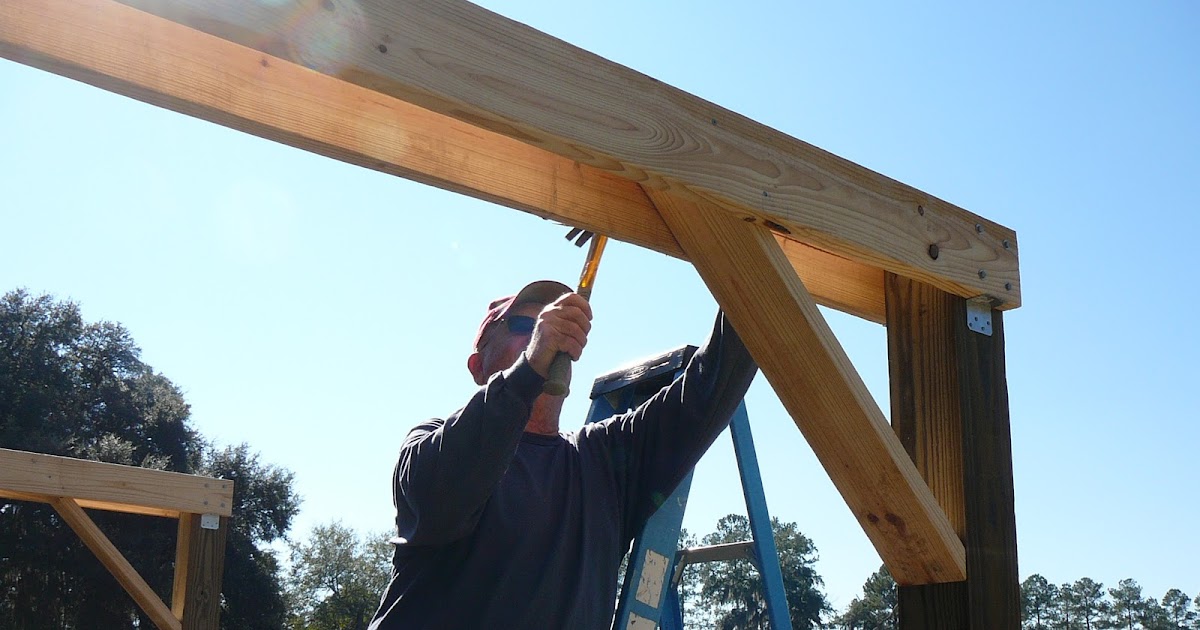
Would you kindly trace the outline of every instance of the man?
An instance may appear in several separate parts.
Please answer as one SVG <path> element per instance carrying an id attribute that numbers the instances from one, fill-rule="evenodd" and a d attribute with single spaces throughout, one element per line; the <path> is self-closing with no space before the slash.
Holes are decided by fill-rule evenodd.
<path id="1" fill-rule="evenodd" d="M 559 351 L 578 359 L 587 341 L 592 315 L 588 302 L 561 283 L 540 280 L 526 286 L 514 296 L 493 301 L 480 327 L 467 366 L 479 388 L 467 405 L 444 420 L 435 418 L 412 429 L 403 443 L 393 479 L 398 531 L 392 577 L 370 629 L 608 629 L 613 616 L 619 563 L 634 538 L 661 501 L 668 496 L 727 425 L 758 368 L 723 314 L 719 314 L 709 341 L 695 353 L 682 376 L 637 409 L 565 434 L 559 431 L 559 416 L 564 398 L 541 393 L 550 363 Z"/>

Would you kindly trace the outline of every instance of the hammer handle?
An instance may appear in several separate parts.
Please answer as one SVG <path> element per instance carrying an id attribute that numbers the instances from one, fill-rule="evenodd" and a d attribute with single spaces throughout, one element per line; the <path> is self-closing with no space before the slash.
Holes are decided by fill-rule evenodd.
<path id="1" fill-rule="evenodd" d="M 543 393 L 555 396 L 565 396 L 569 393 L 571 356 L 564 352 L 559 352 L 551 363 L 547 380 L 543 386 Z M 591 243 L 578 288 L 577 293 L 586 300 L 590 299 L 599 262 L 607 241 L 607 237 L 596 234 Z"/>

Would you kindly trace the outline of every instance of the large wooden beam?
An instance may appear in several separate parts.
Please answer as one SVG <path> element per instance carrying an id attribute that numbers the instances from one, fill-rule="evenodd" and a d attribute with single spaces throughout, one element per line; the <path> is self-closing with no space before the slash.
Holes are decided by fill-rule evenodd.
<path id="1" fill-rule="evenodd" d="M 888 337 L 894 427 L 965 544 L 967 556 L 967 582 L 899 588 L 899 627 L 903 629 L 1019 629 L 1020 612 L 1010 436 L 1004 368 L 1002 315 L 993 311 L 990 335 L 968 329 L 966 301 L 928 285 L 889 274 L 887 280 Z"/>
<path id="2" fill-rule="evenodd" d="M 51 504 L 64 520 L 80 537 L 86 545 L 112 574 L 160 630 L 181 630 L 181 622 L 173 616 L 171 611 L 84 511 L 74 500 L 68 497 L 58 497 L 52 500 Z"/>
<path id="3" fill-rule="evenodd" d="M 0 4 L 0 56 L 89 83 L 104 89 L 310 151 L 585 228 L 678 258 L 684 254 L 638 185 L 594 166 L 579 163 L 511 138 L 254 50 L 107 0 L 7 0 Z M 781 237 L 785 252 L 819 303 L 878 322 L 884 322 L 881 270 Z"/>
<path id="4" fill-rule="evenodd" d="M 52 502 L 55 497 L 75 497 L 88 507 L 116 511 L 177 516 L 180 512 L 211 513 L 227 517 L 231 514 L 233 485 L 231 481 L 163 471 L 5 449 L 0 449 L 0 497 Z"/>
<path id="5" fill-rule="evenodd" d="M 917 584 L 960 581 L 966 578 L 964 546 L 798 277 L 791 268 L 770 232 L 758 225 L 738 220 L 708 203 L 693 204 L 674 194 L 649 191 L 652 200 L 741 336 L 898 583 Z"/>
<path id="6" fill-rule="evenodd" d="M 298 0 L 282 2 L 247 2 L 243 0 L 121 0 L 128 5 L 295 62 L 641 183 L 718 203 L 739 218 L 747 218 L 842 257 L 918 279 L 960 296 L 992 295 L 1004 309 L 1020 305 L 1020 293 L 1015 234 L 1007 228 L 713 104 L 463 0 Z"/>

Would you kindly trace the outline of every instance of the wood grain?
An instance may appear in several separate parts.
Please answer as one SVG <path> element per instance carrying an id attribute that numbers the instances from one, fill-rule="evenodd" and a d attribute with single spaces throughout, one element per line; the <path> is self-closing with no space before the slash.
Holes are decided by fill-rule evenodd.
<path id="1" fill-rule="evenodd" d="M 992 295 L 1004 309 L 1021 304 L 1016 237 L 1012 230 L 704 100 L 462 0 L 310 0 L 280 3 L 237 0 L 122 0 L 125 4 L 294 62 L 652 187 L 711 201 L 733 213 L 783 227 L 790 237 L 852 260 L 918 279 L 960 296 Z M 927 252 L 934 243 L 940 251 L 936 261 Z"/>
<path id="2" fill-rule="evenodd" d="M 191 537 L 193 524 L 200 516 L 185 513 L 180 515 L 177 525 L 177 539 L 172 588 L 171 612 L 176 618 L 182 620 L 189 590 L 187 579 L 189 565 L 192 561 L 191 548 Z"/>
<path id="3" fill-rule="evenodd" d="M 220 517 L 217 530 L 201 528 L 199 515 L 185 515 L 180 521 L 172 609 L 176 616 L 182 619 L 182 630 L 215 630 L 220 627 L 219 621 L 223 571 L 229 522 L 228 517 Z M 178 563 L 181 556 L 186 559 L 182 566 Z"/>
<path id="4" fill-rule="evenodd" d="M 999 311 L 992 312 L 992 336 L 984 335 L 968 329 L 965 300 L 933 287 L 889 274 L 886 285 L 894 426 L 964 542 L 967 561 L 967 580 L 960 585 L 904 586 L 899 589 L 901 630 L 932 628 L 1008 629 L 1020 628 L 1020 602 L 1010 434 L 1005 373 L 1003 317 Z"/>
<path id="5" fill-rule="evenodd" d="M 84 508 L 173 518 L 178 518 L 180 514 L 179 510 L 172 510 L 142 506 L 121 504 L 102 501 L 95 501 L 83 499 L 75 499 Z M 8 499 L 47 503 L 51 503 L 56 497 L 52 495 L 19 492 L 0 488 L 0 499 Z"/>
<path id="6" fill-rule="evenodd" d="M 383 94 L 107 0 L 11 0 L 0 4 L 0 56 L 80 80 L 111 91 L 353 164 L 381 171 L 581 227 L 678 258 L 684 254 L 638 184 L 596 167 L 574 161 L 487 129 L 424 109 Z M 784 247 L 801 277 L 811 285 L 817 303 L 883 323 L 882 271 L 790 240 Z"/>
<path id="7" fill-rule="evenodd" d="M 897 600 L 897 630 L 966 630 L 974 628 L 987 630 L 991 627 L 986 625 L 981 627 L 969 625 L 969 614 L 967 610 L 967 582 L 953 582 L 949 583 L 898 587 Z"/>
<path id="8" fill-rule="evenodd" d="M 825 252 L 774 233 L 775 239 L 793 268 L 811 295 L 818 304 L 848 313 L 881 324 L 886 322 L 886 302 L 883 289 L 885 271 Z"/>
<path id="9" fill-rule="evenodd" d="M 964 488 L 968 534 L 967 543 L 969 610 L 972 629 L 1016 630 L 1021 627 L 1020 598 L 1011 437 L 1006 372 L 1003 313 L 992 311 L 992 335 L 986 336 L 969 331 L 965 323 L 957 328 L 955 341 L 959 354 L 958 368 L 962 397 L 964 468 Z"/>
<path id="10" fill-rule="evenodd" d="M 888 348 L 891 394 L 892 426 L 961 540 L 966 541 L 967 528 L 963 488 L 963 434 L 955 332 L 960 319 L 965 320 L 963 300 L 928 285 L 887 273 L 886 283 Z M 956 630 L 968 628 L 968 591 L 965 582 L 946 584 L 902 586 L 898 588 L 898 629 L 903 630 Z"/>
<path id="11" fill-rule="evenodd" d="M 140 513 L 145 509 L 173 512 L 214 513 L 226 516 L 231 514 L 233 486 L 231 481 L 142 468 L 4 449 L 0 449 L 0 495 L 21 493 L 26 497 L 71 497 L 88 501 L 103 509 Z"/>
<path id="12" fill-rule="evenodd" d="M 959 317 L 965 318 L 961 299 L 925 284 L 888 274 L 886 289 L 888 314 L 887 333 L 891 396 L 891 419 L 893 428 L 960 538 L 965 538 L 966 528 L 963 489 L 963 437 L 956 350 L 954 345 L 956 322 Z"/>
<path id="13" fill-rule="evenodd" d="M 170 610 L 83 510 L 74 500 L 66 497 L 58 497 L 50 503 L 55 509 L 117 580 L 160 630 L 181 630 L 180 621 L 173 616 Z"/>
<path id="14" fill-rule="evenodd" d="M 755 224 L 733 219 L 725 212 L 708 204 L 691 204 L 676 196 L 649 190 L 650 197 L 745 342 L 790 414 L 896 579 L 901 585 L 959 581 L 966 579 L 964 548 L 952 527 L 814 303 L 769 232 Z"/>

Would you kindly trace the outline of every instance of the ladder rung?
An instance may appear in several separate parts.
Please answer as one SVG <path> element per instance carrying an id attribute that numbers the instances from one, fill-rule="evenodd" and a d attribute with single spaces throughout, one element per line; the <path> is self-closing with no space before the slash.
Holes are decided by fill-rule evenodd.
<path id="1" fill-rule="evenodd" d="M 692 548 L 680 550 L 677 555 L 678 562 L 682 565 L 710 562 L 743 559 L 755 560 L 753 541 L 744 541 L 739 542 Z"/>
<path id="2" fill-rule="evenodd" d="M 758 567 L 756 554 L 754 548 L 754 540 L 677 550 L 674 569 L 671 578 L 671 588 L 677 587 L 681 582 L 684 569 L 689 565 L 709 562 L 726 561 L 741 559 L 748 559 Z"/>

